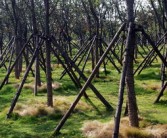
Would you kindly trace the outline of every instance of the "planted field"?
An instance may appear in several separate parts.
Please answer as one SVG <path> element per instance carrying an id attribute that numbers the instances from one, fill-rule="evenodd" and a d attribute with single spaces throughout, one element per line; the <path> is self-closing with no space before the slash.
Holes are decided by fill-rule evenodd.
<path id="1" fill-rule="evenodd" d="M 0 137 L 10 138 L 11 137 L 20 137 L 24 138 L 26 137 L 43 138 L 51 136 L 53 133 L 55 128 L 60 120 L 66 112 L 77 95 L 79 91 L 67 75 L 61 80 L 59 80 L 59 75 L 60 77 L 62 71 L 62 67 L 57 65 L 53 65 L 53 86 L 54 104 L 53 108 L 47 107 L 46 103 L 47 99 L 46 94 L 46 83 L 44 78 L 42 81 L 42 86 L 38 88 L 38 93 L 35 97 L 33 91 L 34 79 L 30 73 L 24 86 L 11 118 L 6 120 L 6 115 L 8 111 L 13 98 L 14 97 L 21 79 L 19 80 L 14 79 L 13 72 L 10 76 L 9 83 L 2 88 L 0 96 Z M 88 135 L 86 130 L 88 129 L 89 131 L 93 130 L 84 123 L 93 121 L 91 125 L 96 119 L 97 123 L 104 123 L 113 122 L 114 118 L 115 111 L 118 100 L 118 92 L 120 75 L 114 68 L 109 65 L 107 68 L 107 76 L 101 68 L 100 73 L 100 77 L 93 80 L 94 85 L 112 106 L 114 110 L 112 111 L 107 111 L 105 107 L 90 89 L 87 89 L 86 92 L 89 96 L 89 100 L 82 97 L 79 103 L 63 127 L 61 133 L 58 137 L 72 138 L 85 137 Z M 150 126 L 151 127 L 158 124 L 166 124 L 167 122 L 166 116 L 167 112 L 166 108 L 167 100 L 167 93 L 165 92 L 158 104 L 152 104 L 156 98 L 161 86 L 160 75 L 159 76 L 160 70 L 159 71 L 160 64 L 156 61 L 151 67 L 146 69 L 139 75 L 135 76 L 135 88 L 139 113 L 140 119 L 141 117 L 140 126 L 141 128 Z M 3 80 L 6 71 L 1 68 L 1 73 L 0 80 Z M 126 97 L 126 92 L 124 98 L 123 114 L 125 109 Z M 89 67 L 85 72 L 85 74 L 89 75 Z M 126 123 L 128 126 L 128 119 L 126 118 Z M 45 74 L 41 73 L 41 77 Z"/>
<path id="2" fill-rule="evenodd" d="M 46 138 L 50 137 L 63 138 L 167 138 L 167 112 L 166 108 L 167 102 L 167 0 L 61 0 L 0 0 L 0 138 Z"/>

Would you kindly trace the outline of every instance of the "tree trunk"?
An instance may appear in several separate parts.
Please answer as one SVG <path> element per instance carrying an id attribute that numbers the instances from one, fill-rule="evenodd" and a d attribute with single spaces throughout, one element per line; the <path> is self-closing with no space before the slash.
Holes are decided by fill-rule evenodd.
<path id="1" fill-rule="evenodd" d="M 2 53 L 3 43 L 3 36 L 0 36 L 0 60 L 2 60 L 2 56 L 1 58 Z"/>
<path id="2" fill-rule="evenodd" d="M 19 45 L 18 30 L 18 23 L 19 21 L 16 10 L 16 1 L 15 0 L 11 0 L 12 4 L 13 17 L 14 23 L 14 34 L 16 38 L 15 41 L 15 53 L 16 59 L 19 53 Z M 15 78 L 18 79 L 19 79 L 20 75 L 19 68 L 19 62 L 17 62 L 15 66 Z"/>
<path id="3" fill-rule="evenodd" d="M 34 0 L 31 0 L 31 11 L 32 17 L 33 31 L 34 36 L 33 39 L 33 43 L 34 47 L 38 47 L 38 36 L 36 36 L 38 32 L 37 27 L 36 18 L 35 9 Z M 34 95 L 37 95 L 37 86 L 41 86 L 40 72 L 39 61 L 39 51 L 37 51 L 37 53 L 35 61 L 35 84 L 34 91 Z"/>
<path id="4" fill-rule="evenodd" d="M 133 66 L 134 55 L 135 41 L 135 33 L 134 16 L 133 6 L 134 4 L 134 0 L 126 0 L 127 7 L 127 11 L 128 23 L 131 31 L 129 33 L 127 45 L 128 45 L 129 54 L 127 56 L 128 63 L 127 67 L 126 80 L 128 100 L 128 112 L 129 116 L 130 126 L 137 127 L 139 126 L 138 117 L 138 113 L 135 92 L 134 83 Z"/>
<path id="5" fill-rule="evenodd" d="M 162 28 L 164 32 L 165 28 L 165 27 L 161 19 L 160 13 L 159 15 L 156 8 L 155 9 L 155 4 L 153 0 L 150 0 L 150 3 L 154 11 L 156 18 L 158 22 L 160 30 Z"/>
<path id="6" fill-rule="evenodd" d="M 129 49 L 128 62 L 127 68 L 126 81 L 127 88 L 128 100 L 128 112 L 129 116 L 130 126 L 137 127 L 139 126 L 138 118 L 137 107 L 135 92 L 134 86 L 134 82 L 133 67 L 134 54 L 135 38 L 135 33 L 134 29 L 135 27 L 133 23 L 132 26 L 129 27 L 132 27 L 132 30 L 129 35 L 130 39 L 129 37 L 129 47 L 128 51 Z"/>
<path id="7" fill-rule="evenodd" d="M 50 49 L 51 45 L 50 40 L 48 40 L 50 34 L 49 25 L 49 0 L 44 0 L 45 8 L 45 13 L 46 11 L 45 16 L 45 34 L 47 38 L 46 43 L 46 72 L 47 88 L 47 105 L 52 107 L 53 105 L 53 101 L 52 86 L 52 82 L 51 67 L 51 53 Z"/>
<path id="8" fill-rule="evenodd" d="M 92 56 L 95 56 L 95 65 L 98 63 L 99 59 L 99 49 L 98 51 L 99 43 L 99 19 L 97 15 L 96 14 L 95 7 L 94 9 L 93 4 L 91 0 L 88 0 L 90 6 L 90 10 L 96 23 L 96 40 L 94 49 L 94 53 L 92 53 Z M 99 77 L 99 70 L 98 68 L 96 75 L 96 77 Z"/>

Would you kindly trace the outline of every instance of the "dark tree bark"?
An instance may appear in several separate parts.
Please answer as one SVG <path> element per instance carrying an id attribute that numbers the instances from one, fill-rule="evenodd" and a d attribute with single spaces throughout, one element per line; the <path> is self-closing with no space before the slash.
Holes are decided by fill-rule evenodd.
<path id="1" fill-rule="evenodd" d="M 2 60 L 2 56 L 1 58 L 2 53 L 3 43 L 3 36 L 0 35 L 0 60 Z"/>
<path id="2" fill-rule="evenodd" d="M 128 110 L 129 116 L 130 126 L 137 127 L 139 126 L 138 117 L 138 110 L 136 100 L 134 84 L 133 66 L 134 55 L 135 41 L 135 33 L 134 16 L 134 8 L 133 10 L 134 4 L 134 0 L 126 0 L 127 8 L 127 16 L 129 25 L 131 24 L 133 25 L 128 27 L 132 27 L 131 30 L 131 32 L 129 32 L 128 40 L 127 44 L 129 48 L 128 51 L 129 49 L 128 59 L 126 78 L 127 91 L 128 97 Z"/>
<path id="3" fill-rule="evenodd" d="M 47 38 L 46 41 L 46 71 L 47 87 L 47 105 L 52 107 L 53 105 L 53 101 L 52 86 L 52 81 L 51 66 L 51 53 L 50 46 L 51 48 L 51 43 L 49 39 L 50 34 L 49 25 L 49 0 L 44 0 L 45 8 L 45 13 L 46 11 L 45 16 L 45 34 Z"/>
<path id="4" fill-rule="evenodd" d="M 160 14 L 158 14 L 156 7 L 155 9 L 155 4 L 153 0 L 150 0 L 150 3 L 153 9 L 157 20 L 159 25 L 159 29 L 163 28 L 161 29 L 165 30 L 165 27 L 163 22 L 162 22 Z"/>
<path id="5" fill-rule="evenodd" d="M 13 17 L 14 25 L 14 34 L 16 38 L 15 41 L 15 52 L 16 58 L 18 56 L 19 52 L 19 45 L 18 30 L 18 21 L 19 21 L 18 17 L 16 13 L 17 13 L 16 10 L 16 1 L 15 0 L 11 0 L 12 4 Z M 19 62 L 17 62 L 15 66 L 15 76 L 18 80 L 20 76 L 19 67 Z"/>
<path id="6" fill-rule="evenodd" d="M 139 126 L 138 117 L 136 98 L 135 94 L 134 85 L 133 65 L 134 56 L 135 40 L 135 32 L 134 15 L 133 8 L 134 0 L 126 0 L 127 8 L 127 12 L 128 24 L 127 22 L 128 28 L 128 33 L 126 43 L 126 48 L 125 52 L 123 69 L 120 82 L 119 93 L 118 107 L 117 108 L 115 118 L 115 124 L 114 129 L 113 138 L 118 138 L 119 134 L 119 127 L 121 115 L 122 106 L 123 102 L 123 97 L 125 84 L 126 82 L 127 88 L 127 93 L 128 111 L 130 126 L 137 127 Z"/>
<path id="7" fill-rule="evenodd" d="M 121 15 L 120 6 L 119 8 L 119 3 L 118 2 L 120 1 L 116 1 L 114 2 L 115 6 L 116 9 L 118 14 L 118 18 L 119 18 L 122 23 L 124 19 L 123 18 Z"/>
<path id="8" fill-rule="evenodd" d="M 31 0 L 31 9 L 32 23 L 33 29 L 33 33 L 36 34 L 38 33 L 36 20 L 36 16 L 35 9 L 34 0 Z"/>
<path id="9" fill-rule="evenodd" d="M 126 82 L 125 81 L 127 70 L 129 50 L 128 51 L 129 47 L 128 48 L 129 44 L 128 46 L 129 39 L 128 41 L 127 39 L 125 52 L 124 59 L 123 67 L 122 71 L 123 70 L 121 75 L 119 90 L 119 96 L 118 105 L 115 115 L 115 123 L 113 135 L 113 138 L 118 138 L 119 134 L 120 121 L 122 108 L 123 103 L 123 99 L 125 84 Z M 130 26 L 128 30 L 128 36 L 126 37 L 130 38 L 129 35 L 131 30 Z"/>
<path id="10" fill-rule="evenodd" d="M 35 9 L 34 0 L 31 0 L 31 9 L 32 19 L 33 33 L 34 35 L 33 39 L 33 43 L 34 47 L 38 47 L 38 36 L 36 36 L 38 32 L 37 27 L 36 18 Z M 40 72 L 39 61 L 39 51 L 37 51 L 37 53 L 35 61 L 35 84 L 34 91 L 34 95 L 37 95 L 37 86 L 41 86 Z"/>
<path id="11" fill-rule="evenodd" d="M 165 17 L 167 21 L 167 0 L 162 0 L 165 13 Z"/>
<path id="12" fill-rule="evenodd" d="M 92 56 L 95 56 L 95 64 L 97 64 L 99 59 L 99 49 L 98 51 L 99 43 L 99 19 L 96 13 L 96 11 L 94 7 L 93 6 L 92 0 L 88 0 L 90 6 L 90 10 L 92 14 L 96 24 L 96 33 L 95 31 L 96 36 L 96 40 L 94 50 L 93 51 L 95 52 L 92 52 Z M 99 70 L 97 70 L 96 78 L 97 77 L 99 77 Z"/>
<path id="13" fill-rule="evenodd" d="M 92 31 L 92 26 L 93 26 L 91 21 L 91 17 L 89 11 L 87 6 L 86 8 L 86 5 L 84 1 L 85 0 L 81 0 L 82 4 L 86 14 L 88 26 L 89 34 L 89 36 L 90 40 L 93 36 Z M 91 58 L 92 62 L 92 71 L 94 69 L 95 65 L 95 60 L 94 53 L 94 49 L 92 48 L 91 52 L 92 60 Z"/>

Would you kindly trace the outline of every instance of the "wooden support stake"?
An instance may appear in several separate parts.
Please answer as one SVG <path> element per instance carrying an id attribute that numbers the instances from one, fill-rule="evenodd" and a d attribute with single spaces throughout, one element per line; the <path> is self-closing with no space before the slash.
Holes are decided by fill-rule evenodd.
<path id="1" fill-rule="evenodd" d="M 115 123 L 114 127 L 113 138 L 118 138 L 119 132 L 120 122 L 122 107 L 123 103 L 123 99 L 125 84 L 125 79 L 127 70 L 128 60 L 128 56 L 130 55 L 129 50 L 130 49 L 129 44 L 131 40 L 131 38 L 129 37 L 133 28 L 132 29 L 133 24 L 129 23 L 128 34 L 126 44 L 126 46 L 124 58 L 124 62 L 122 72 L 120 81 L 119 90 L 118 103 L 115 115 Z"/>
<path id="2" fill-rule="evenodd" d="M 95 40 L 95 37 L 93 37 L 87 44 L 86 46 L 81 47 L 77 54 L 76 53 L 75 57 L 71 60 L 75 63 L 81 54 L 86 50 L 87 50 L 90 43 Z M 62 73 L 62 76 L 59 78 L 62 79 L 66 73 L 65 69 Z"/>
<path id="3" fill-rule="evenodd" d="M 153 56 L 155 52 L 154 49 L 152 49 L 142 62 L 140 64 L 134 72 L 135 75 L 139 69 L 143 66 L 143 64 L 147 64 L 145 63 L 148 62 L 148 60 L 150 60 L 152 56 Z M 163 41 L 167 34 L 167 31 L 159 40 L 156 44 L 157 49 L 158 48 L 162 41 Z M 141 68 L 140 73 L 142 70 Z M 144 66 L 145 66 L 145 65 L 144 65 Z"/>
<path id="4" fill-rule="evenodd" d="M 0 86 L 0 91 L 8 78 L 14 67 L 17 62 L 22 54 L 27 45 L 32 37 L 32 34 L 26 43 L 25 43 L 19 54 L 13 64 L 10 69 L 7 73 L 3 81 Z"/>
<path id="5" fill-rule="evenodd" d="M 163 94 L 163 93 L 167 86 L 167 81 L 162 88 L 155 101 L 153 102 L 155 103 L 159 102 L 159 100 Z"/>
<path id="6" fill-rule="evenodd" d="M 62 127 L 72 112 L 82 96 L 86 89 L 90 84 L 96 73 L 96 72 L 99 68 L 106 56 L 109 52 L 111 48 L 114 44 L 118 38 L 120 34 L 124 28 L 126 24 L 124 23 L 119 29 L 117 33 L 115 35 L 113 39 L 106 50 L 103 54 L 102 56 L 96 65 L 96 66 L 93 70 L 91 74 L 82 88 L 79 93 L 75 100 L 69 109 L 63 117 L 55 129 L 54 133 L 52 134 L 55 135 L 59 134 L 59 132 Z"/>
<path id="7" fill-rule="evenodd" d="M 144 30 L 145 29 L 140 30 L 142 31 L 142 33 L 151 45 L 152 46 L 154 50 L 160 58 L 165 66 L 167 67 L 167 63 L 165 59 L 158 49 L 154 42 L 152 40 L 149 36 Z"/>
<path id="8" fill-rule="evenodd" d="M 62 56 L 65 60 L 67 65 L 68 64 L 70 63 L 70 65 L 69 65 L 72 70 L 72 67 L 74 67 L 74 68 L 86 83 L 87 79 L 88 80 L 85 75 L 84 75 L 76 64 L 70 59 L 66 53 L 67 52 L 63 52 L 63 49 L 57 45 L 55 41 L 56 40 L 52 38 L 52 39 L 55 44 L 55 46 L 58 46 L 57 48 L 61 51 L 59 52 L 62 53 Z M 90 87 L 95 94 L 101 101 L 106 107 L 108 109 L 112 109 L 111 105 L 110 105 L 100 93 L 91 83 L 87 86 Z"/>
<path id="9" fill-rule="evenodd" d="M 38 45 L 38 46 L 35 50 L 32 58 L 27 68 L 22 80 L 21 84 L 20 84 L 15 96 L 11 104 L 11 106 L 7 114 L 7 118 L 10 118 L 11 114 L 13 111 L 19 97 L 21 93 L 21 91 L 25 82 L 29 72 L 35 60 L 37 52 L 39 49 L 40 45 Z"/>
<path id="10" fill-rule="evenodd" d="M 76 86 L 77 87 L 82 88 L 82 86 L 79 80 L 72 69 L 68 63 L 69 62 L 66 63 L 68 67 L 67 68 L 61 59 L 58 55 L 58 53 L 57 55 L 55 51 L 52 46 L 51 48 L 54 54 L 59 61 L 62 65 L 66 72 L 67 74 L 68 72 L 68 76 L 69 75 L 71 79 L 74 83 Z M 85 91 L 84 95 L 87 100 L 88 98 L 88 96 Z"/>

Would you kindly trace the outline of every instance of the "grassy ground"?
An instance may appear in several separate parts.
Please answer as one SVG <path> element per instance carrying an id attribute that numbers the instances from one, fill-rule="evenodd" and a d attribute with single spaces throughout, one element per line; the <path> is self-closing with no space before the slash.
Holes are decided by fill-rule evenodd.
<path id="1" fill-rule="evenodd" d="M 9 109 L 12 100 L 17 90 L 18 85 L 21 80 L 14 80 L 14 74 L 12 73 L 9 80 L 9 84 L 5 85 L 0 91 L 0 137 L 9 138 L 46 138 L 50 137 L 53 133 L 55 128 L 65 112 L 74 100 L 76 96 L 79 91 L 72 82 L 67 75 L 61 80 L 59 80 L 60 75 L 62 70 L 61 66 L 53 65 L 53 79 L 54 83 L 58 83 L 60 85 L 53 91 L 55 106 L 55 110 L 50 113 L 46 113 L 45 111 L 36 113 L 33 114 L 34 110 L 40 105 L 45 108 L 44 106 L 46 102 L 46 89 L 45 87 L 39 90 L 38 96 L 34 96 L 32 87 L 34 80 L 31 74 L 29 75 L 26 83 L 26 87 L 23 89 L 16 106 L 14 113 L 10 119 L 6 119 L 6 115 Z M 114 115 L 117 104 L 118 98 L 118 94 L 119 80 L 120 76 L 114 68 L 109 65 L 108 68 L 108 73 L 107 77 L 102 71 L 100 74 L 100 78 L 93 79 L 93 84 L 110 103 L 114 109 L 114 111 L 107 111 L 104 106 L 96 97 L 93 92 L 89 89 L 85 92 L 89 95 L 90 101 L 88 101 L 83 98 L 80 100 L 82 101 L 80 105 L 73 113 L 62 128 L 61 133 L 57 138 L 80 138 L 84 137 L 81 131 L 81 127 L 85 121 L 98 120 L 102 122 L 107 122 L 114 119 Z M 167 114 L 166 106 L 167 102 L 167 94 L 165 93 L 161 100 L 159 104 L 153 104 L 154 101 L 160 89 L 161 82 L 160 81 L 160 64 L 156 63 L 150 68 L 146 69 L 139 75 L 135 77 L 137 100 L 139 111 L 139 115 L 151 125 L 158 124 L 166 124 L 167 122 L 166 116 Z M 19 115 L 19 113 L 24 111 L 19 111 L 19 107 L 21 107 L 28 110 L 30 107 L 30 111 L 33 115 Z M 4 77 L 6 72 L 4 69 L 0 69 L 0 83 Z M 45 81 L 44 72 L 42 74 L 42 78 L 43 84 Z M 125 94 L 124 103 L 126 102 L 126 92 Z M 85 74 L 89 75 L 88 71 L 86 71 Z M 124 113 L 125 103 L 124 105 L 123 111 Z M 143 126 L 147 124 L 139 124 Z"/>

